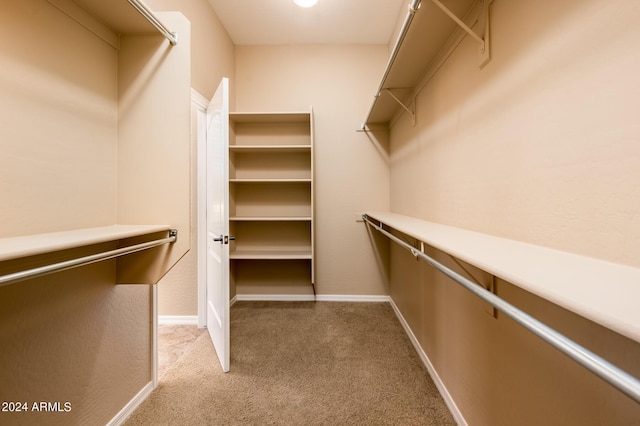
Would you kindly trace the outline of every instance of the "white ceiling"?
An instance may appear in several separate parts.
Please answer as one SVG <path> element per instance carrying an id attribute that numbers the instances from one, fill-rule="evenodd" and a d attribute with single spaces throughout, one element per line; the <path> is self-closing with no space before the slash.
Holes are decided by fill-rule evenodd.
<path id="1" fill-rule="evenodd" d="M 406 14 L 409 0 L 319 0 L 314 7 L 306 9 L 295 5 L 292 0 L 208 0 L 235 44 L 240 45 L 277 44 L 388 44 L 393 34 L 397 21 Z"/>

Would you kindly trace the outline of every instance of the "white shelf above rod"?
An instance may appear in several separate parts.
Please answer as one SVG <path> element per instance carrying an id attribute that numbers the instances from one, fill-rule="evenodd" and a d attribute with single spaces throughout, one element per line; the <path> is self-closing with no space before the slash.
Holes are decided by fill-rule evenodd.
<path id="1" fill-rule="evenodd" d="M 0 276 L 0 287 L 21 281 L 46 275 L 53 273 L 87 265 L 98 262 L 138 252 L 169 243 L 174 243 L 177 239 L 177 230 L 171 228 L 168 237 L 113 250 L 56 263 L 8 274 Z"/>
<path id="2" fill-rule="evenodd" d="M 534 334 L 619 390 L 637 402 L 640 402 L 640 380 L 631 375 L 605 359 L 594 353 L 501 298 L 444 265 L 423 252 L 423 242 L 413 236 L 386 224 L 374 213 L 372 217 L 364 213 L 363 218 L 365 222 L 394 242 L 411 252 L 416 258 L 420 258 L 445 275 L 497 309 Z M 412 246 L 385 229 L 385 227 L 395 229 L 403 234 L 411 236 L 421 243 L 419 248 Z"/>

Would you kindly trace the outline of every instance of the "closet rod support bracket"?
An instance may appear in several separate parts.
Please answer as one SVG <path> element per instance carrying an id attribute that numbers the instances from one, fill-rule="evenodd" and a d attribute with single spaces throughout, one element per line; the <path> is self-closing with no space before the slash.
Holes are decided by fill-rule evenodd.
<path id="1" fill-rule="evenodd" d="M 490 6 L 493 0 L 480 0 L 480 6 L 482 9 L 478 22 L 480 28 L 484 28 L 482 36 L 475 31 L 461 19 L 457 16 L 439 0 L 431 0 L 434 4 L 444 12 L 448 16 L 463 30 L 479 43 L 479 67 L 482 68 L 490 61 L 490 11 Z"/>
<path id="2" fill-rule="evenodd" d="M 393 98 L 411 117 L 413 126 L 415 126 L 416 122 L 415 109 L 415 97 L 412 102 L 413 108 L 411 108 L 403 103 L 389 88 L 388 88 L 381 89 Z"/>

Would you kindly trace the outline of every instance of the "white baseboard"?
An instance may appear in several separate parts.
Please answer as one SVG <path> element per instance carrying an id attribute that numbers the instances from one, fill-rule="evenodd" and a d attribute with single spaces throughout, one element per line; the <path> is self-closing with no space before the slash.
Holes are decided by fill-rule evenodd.
<path id="1" fill-rule="evenodd" d="M 383 295 L 317 295 L 316 298 L 317 301 L 325 301 L 348 302 L 389 302 L 390 299 L 389 296 Z"/>
<path id="2" fill-rule="evenodd" d="M 107 426 L 118 426 L 122 424 L 151 393 L 154 388 L 153 382 L 150 382 L 142 388 L 134 398 L 130 400 L 127 404 L 112 420 L 107 423 Z"/>
<path id="3" fill-rule="evenodd" d="M 467 426 L 467 423 L 436 371 L 433 365 L 419 343 L 413 332 L 402 315 L 399 309 L 389 296 L 389 302 L 420 358 L 427 369 L 428 372 L 442 396 L 457 424 L 461 426 Z"/>
<path id="4" fill-rule="evenodd" d="M 158 325 L 198 325 L 198 315 L 190 316 L 173 316 L 167 315 L 165 316 L 158 316 Z"/>
<path id="5" fill-rule="evenodd" d="M 232 305 L 236 301 L 324 301 L 347 302 L 389 302 L 389 296 L 373 295 L 307 295 L 285 294 L 240 294 L 235 296 L 231 303 Z"/>
<path id="6" fill-rule="evenodd" d="M 315 300 L 313 295 L 306 295 L 302 294 L 298 295 L 294 294 L 293 295 L 281 294 L 239 294 L 235 297 L 237 301 L 313 301 Z"/>

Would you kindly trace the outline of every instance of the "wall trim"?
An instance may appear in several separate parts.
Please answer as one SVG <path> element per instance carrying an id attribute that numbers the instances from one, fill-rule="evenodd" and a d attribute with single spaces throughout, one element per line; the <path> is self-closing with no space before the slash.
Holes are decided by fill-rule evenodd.
<path id="1" fill-rule="evenodd" d="M 196 244 L 197 248 L 197 277 L 198 299 L 198 326 L 202 328 L 206 327 L 206 255 L 207 251 L 206 244 L 206 204 L 206 111 L 208 106 L 208 102 L 206 98 L 192 87 L 191 92 L 191 97 L 192 107 L 195 108 L 196 120 L 196 177 L 197 218 L 196 220 L 197 238 Z"/>
<path id="2" fill-rule="evenodd" d="M 158 285 L 152 285 L 152 297 L 153 303 L 152 310 L 152 336 L 151 371 L 153 388 L 155 389 L 158 385 L 158 370 L 159 362 L 158 339 L 159 310 L 158 303 Z"/>
<path id="3" fill-rule="evenodd" d="M 317 295 L 314 297 L 313 295 L 297 294 L 239 294 L 236 295 L 232 304 L 236 301 L 323 301 L 346 302 L 389 302 L 390 300 L 389 296 L 383 295 Z"/>
<path id="4" fill-rule="evenodd" d="M 291 295 L 283 294 L 237 294 L 235 297 L 237 301 L 314 301 L 314 295 L 294 294 L 289 294 Z"/>
<path id="5" fill-rule="evenodd" d="M 347 302 L 389 302 L 390 300 L 389 296 L 383 295 L 317 295 L 316 298 L 317 301 L 324 301 Z"/>
<path id="6" fill-rule="evenodd" d="M 202 94 L 195 89 L 191 87 L 191 99 L 198 108 L 205 110 L 207 109 L 209 102 Z"/>
<path id="7" fill-rule="evenodd" d="M 427 370 L 443 398 L 445 403 L 449 409 L 457 424 L 461 426 L 467 426 L 468 424 L 438 374 L 430 360 L 420 345 L 420 344 L 410 327 L 391 297 L 389 296 L 389 302 L 393 309 L 398 319 Z"/>
<path id="8" fill-rule="evenodd" d="M 120 426 L 136 409 L 151 393 L 154 389 L 154 385 L 153 382 L 148 382 L 122 409 L 107 424 L 107 426 Z"/>
<path id="9" fill-rule="evenodd" d="M 163 315 L 158 317 L 158 325 L 199 325 L 198 317 L 197 315 L 187 316 L 179 316 Z"/>

